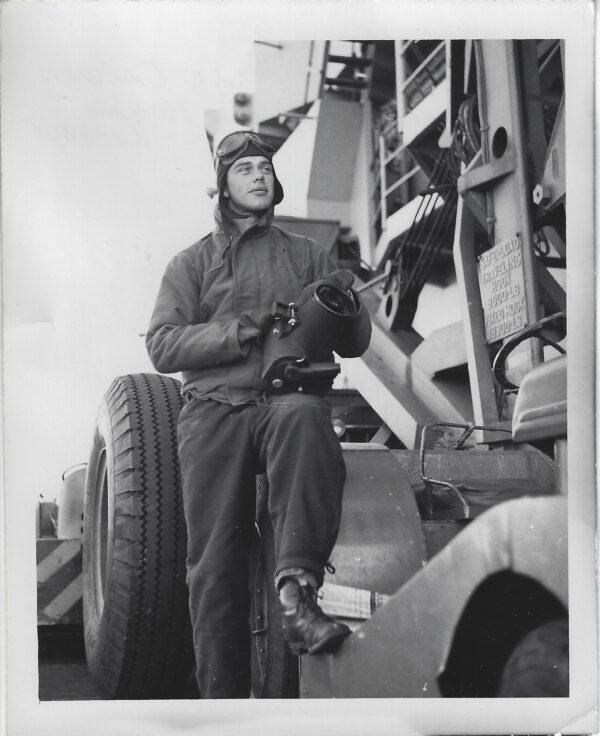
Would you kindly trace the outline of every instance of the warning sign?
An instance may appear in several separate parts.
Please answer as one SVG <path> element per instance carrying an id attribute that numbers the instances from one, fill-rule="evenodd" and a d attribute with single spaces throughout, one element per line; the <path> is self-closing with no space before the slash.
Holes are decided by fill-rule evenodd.
<path id="1" fill-rule="evenodd" d="M 481 255 L 479 259 L 479 273 L 480 287 L 485 320 L 486 341 L 490 343 L 504 338 L 515 333 L 525 326 L 527 322 L 521 240 L 518 234 L 509 240 L 498 244 Z"/>

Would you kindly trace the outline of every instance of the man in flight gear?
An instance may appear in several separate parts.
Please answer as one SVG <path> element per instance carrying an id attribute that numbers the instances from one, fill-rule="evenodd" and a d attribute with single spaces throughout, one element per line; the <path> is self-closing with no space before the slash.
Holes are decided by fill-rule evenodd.
<path id="1" fill-rule="evenodd" d="M 311 238 L 288 233 L 272 224 L 274 206 L 283 200 L 283 190 L 272 165 L 273 150 L 261 136 L 245 130 L 226 135 L 216 150 L 218 204 L 215 209 L 216 230 L 171 259 L 162 281 L 145 343 L 155 369 L 163 373 L 182 372 L 185 403 L 179 418 L 178 435 L 184 506 L 188 535 L 187 578 L 199 690 L 202 698 L 248 698 L 250 693 L 249 555 L 255 516 L 255 474 L 266 472 L 269 486 L 268 509 L 273 528 L 276 563 L 275 583 L 283 606 L 285 635 L 293 651 L 314 653 L 334 649 L 350 633 L 347 627 L 327 617 L 317 604 L 316 593 L 323 581 L 323 573 L 339 529 L 345 469 L 340 446 L 331 424 L 329 406 L 322 396 L 296 392 L 266 394 L 262 381 L 262 336 L 271 323 L 273 304 L 306 301 L 320 282 L 348 290 L 353 280 L 351 272 L 339 271 L 328 255 Z M 355 357 L 367 350 L 371 329 L 369 315 L 362 306 L 335 348 L 343 357 Z"/>

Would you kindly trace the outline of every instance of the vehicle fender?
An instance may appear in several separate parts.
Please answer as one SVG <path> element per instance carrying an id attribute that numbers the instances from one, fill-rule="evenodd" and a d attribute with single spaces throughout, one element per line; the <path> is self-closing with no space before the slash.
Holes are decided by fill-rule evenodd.
<path id="1" fill-rule="evenodd" d="M 482 582 L 497 572 L 510 570 L 538 581 L 566 607 L 568 596 L 567 573 L 567 514 L 566 497 L 558 496 L 517 499 L 498 505 L 475 520 L 424 567 L 407 581 L 379 610 L 350 636 L 336 653 L 303 659 L 301 673 L 301 697 L 440 697 L 437 676 L 442 672 L 451 647 L 456 626 L 472 594 Z"/>
<path id="2" fill-rule="evenodd" d="M 330 557 L 335 573 L 326 575 L 325 582 L 392 595 L 427 563 L 427 551 L 421 521 L 413 490 L 405 473 L 390 450 L 383 445 L 372 443 L 342 443 L 346 472 L 340 527 L 335 547 Z"/>

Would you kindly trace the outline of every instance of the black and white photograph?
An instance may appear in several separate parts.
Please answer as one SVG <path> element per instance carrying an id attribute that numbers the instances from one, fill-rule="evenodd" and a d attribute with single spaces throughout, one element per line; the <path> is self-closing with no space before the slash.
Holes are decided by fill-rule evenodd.
<path id="1" fill-rule="evenodd" d="M 445 2 L 312 1 L 32 2 L 9 0 L 0 7 L 1 198 L 3 299 L 3 543 L 5 731 L 11 736 L 47 734 L 436 734 L 590 734 L 598 732 L 598 643 L 595 353 L 596 349 L 594 4 L 583 1 Z"/>

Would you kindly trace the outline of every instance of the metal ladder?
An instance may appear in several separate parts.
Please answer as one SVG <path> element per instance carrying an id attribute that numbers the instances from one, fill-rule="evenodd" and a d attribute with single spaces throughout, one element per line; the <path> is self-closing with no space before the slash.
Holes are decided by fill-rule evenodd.
<path id="1" fill-rule="evenodd" d="M 373 42 L 348 41 L 347 43 L 362 44 L 364 55 L 357 55 L 353 49 L 351 55 L 331 54 L 331 41 L 327 41 L 325 45 L 321 75 L 321 83 L 319 91 L 319 99 L 325 91 L 330 91 L 335 88 L 350 92 L 353 99 L 364 103 L 368 97 L 372 75 L 375 46 Z M 333 76 L 331 64 L 343 64 L 344 68 L 338 76 Z M 352 74 L 347 76 L 341 76 L 348 71 Z"/>

